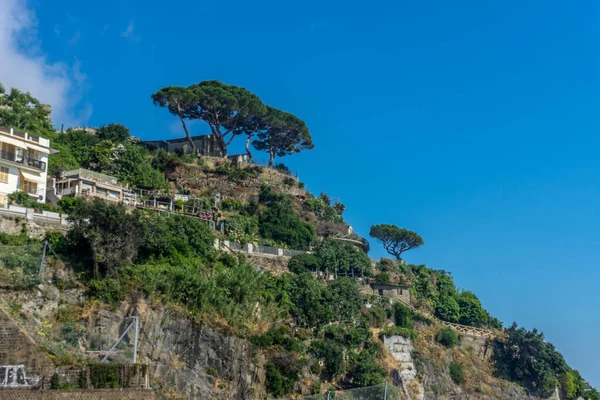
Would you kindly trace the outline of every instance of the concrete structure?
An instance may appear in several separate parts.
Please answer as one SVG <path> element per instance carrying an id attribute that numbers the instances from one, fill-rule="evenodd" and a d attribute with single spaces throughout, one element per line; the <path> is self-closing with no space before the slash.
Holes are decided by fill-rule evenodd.
<path id="1" fill-rule="evenodd" d="M 156 393 L 150 390 L 130 389 L 116 389 L 72 390 L 35 390 L 9 389 L 0 391 L 0 398 L 4 400 L 156 400 Z"/>
<path id="2" fill-rule="evenodd" d="M 214 135 L 209 134 L 207 135 L 192 136 L 191 138 L 200 155 L 205 156 L 221 157 L 222 155 L 217 139 Z M 152 148 L 162 149 L 168 152 L 175 152 L 178 150 L 187 152 L 191 152 L 191 147 L 187 138 L 182 138 L 174 139 L 163 141 L 145 141 L 141 143 L 147 147 Z"/>
<path id="3" fill-rule="evenodd" d="M 41 203 L 45 203 L 48 158 L 52 151 L 49 140 L 43 138 L 30 135 L 26 132 L 20 132 L 7 128 L 0 128 L 0 206 L 7 206 L 7 196 L 19 190 L 27 192 L 31 197 Z"/>
<path id="4" fill-rule="evenodd" d="M 116 177 L 111 176 L 84 169 L 76 169 L 63 172 L 59 181 L 54 179 L 48 195 L 49 200 L 56 201 L 63 196 L 69 196 L 76 197 L 80 196 L 89 197 L 98 197 L 109 201 L 120 202 L 124 202 L 130 204 L 135 204 L 136 194 L 131 190 L 119 185 Z"/>
<path id="5" fill-rule="evenodd" d="M 382 283 L 371 283 L 370 285 L 373 291 L 381 297 L 386 296 L 399 299 L 403 302 L 406 303 L 406 302 L 410 303 L 410 295 L 409 290 L 410 286 L 408 285 L 380 284 Z"/>

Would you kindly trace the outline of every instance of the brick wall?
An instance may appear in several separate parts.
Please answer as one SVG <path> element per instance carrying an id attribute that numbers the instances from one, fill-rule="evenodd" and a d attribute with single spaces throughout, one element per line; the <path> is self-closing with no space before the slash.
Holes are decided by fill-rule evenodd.
<path id="1" fill-rule="evenodd" d="M 155 400 L 156 396 L 154 392 L 145 390 L 123 389 L 76 390 L 24 390 L 0 389 L 0 399 L 5 400 L 97 400 Z"/>
<path id="2" fill-rule="evenodd" d="M 4 310 L 0 309 L 0 365 L 24 365 L 27 376 L 37 376 L 41 377 L 40 383 L 48 380 L 54 372 L 54 365 L 48 356 L 39 349 L 39 348 L 27 334 L 23 332 Z M 1 394 L 0 398 L 5 399 Z"/>

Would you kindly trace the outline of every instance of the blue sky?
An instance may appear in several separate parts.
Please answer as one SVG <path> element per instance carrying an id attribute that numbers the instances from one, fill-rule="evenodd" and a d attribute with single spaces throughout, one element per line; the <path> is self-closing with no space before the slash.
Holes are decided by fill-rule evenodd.
<path id="1" fill-rule="evenodd" d="M 598 2 L 520 1 L 496 2 L 476 1 L 312 1 L 105 1 L 101 3 L 70 0 L 24 4 L 16 0 L 1 0 L 0 23 L 9 10 L 32 17 L 0 29 L 0 56 L 22 56 L 12 72 L 0 68 L 0 81 L 26 88 L 55 105 L 54 123 L 97 125 L 114 121 L 124 123 L 142 139 L 165 139 L 182 135 L 179 125 L 166 111 L 153 106 L 149 95 L 164 85 L 187 85 L 211 78 L 245 87 L 259 95 L 265 103 L 295 113 L 307 122 L 316 144 L 314 150 L 283 159 L 315 193 L 325 191 L 347 205 L 346 218 L 359 234 L 367 235 L 371 223 L 391 223 L 420 232 L 426 245 L 406 255 L 407 261 L 451 271 L 459 287 L 474 291 L 491 313 L 509 325 L 513 320 L 528 328 L 538 327 L 593 386 L 600 387 L 599 310 L 600 253 L 599 64 L 599 6 Z M 384 256 L 382 248 L 374 243 L 371 256 Z M 194 125 L 194 134 L 207 133 L 205 126 Z"/>

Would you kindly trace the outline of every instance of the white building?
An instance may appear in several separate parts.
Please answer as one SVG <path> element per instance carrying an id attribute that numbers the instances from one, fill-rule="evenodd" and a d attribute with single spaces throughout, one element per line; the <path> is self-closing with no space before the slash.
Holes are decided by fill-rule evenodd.
<path id="1" fill-rule="evenodd" d="M 27 192 L 31 197 L 41 203 L 45 203 L 48 160 L 51 151 L 49 139 L 32 136 L 25 132 L 20 132 L 7 128 L 0 128 L 0 206 L 5 206 L 7 202 L 7 196 L 19 190 Z"/>

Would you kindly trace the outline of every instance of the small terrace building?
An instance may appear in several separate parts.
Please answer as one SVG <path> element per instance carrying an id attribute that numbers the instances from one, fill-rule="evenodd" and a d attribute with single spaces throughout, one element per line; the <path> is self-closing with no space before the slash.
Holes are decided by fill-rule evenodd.
<path id="1" fill-rule="evenodd" d="M 77 169 L 63 172 L 59 180 L 54 180 L 52 189 L 53 193 L 55 200 L 62 198 L 63 196 L 80 197 L 97 197 L 108 201 L 123 202 L 130 204 L 135 204 L 136 195 L 129 189 L 119 185 L 116 177 L 103 174 L 85 169 Z"/>
<path id="2" fill-rule="evenodd" d="M 6 205 L 8 195 L 18 191 L 26 191 L 31 198 L 41 203 L 45 203 L 48 159 L 52 151 L 50 147 L 50 140 L 31 135 L 26 132 L 20 132 L 10 128 L 0 128 L 0 206 Z"/>
<path id="3" fill-rule="evenodd" d="M 374 293 L 379 295 L 381 297 L 386 297 L 395 298 L 399 299 L 405 303 L 410 303 L 410 292 L 409 294 L 410 285 L 396 284 L 388 284 L 372 282 L 370 285 Z"/>

